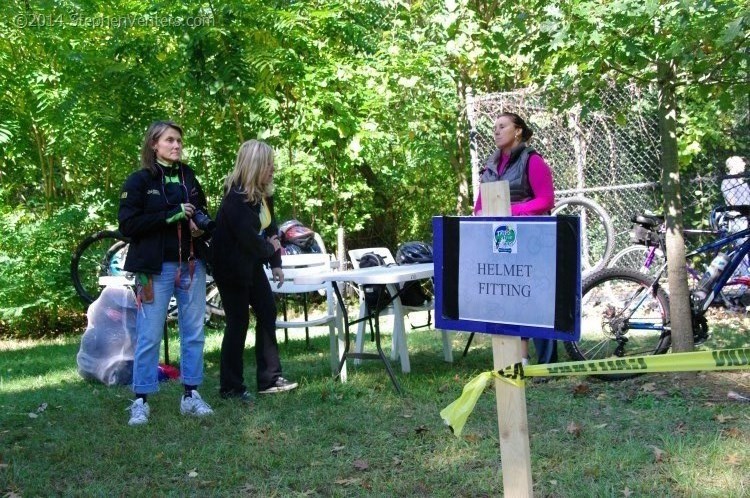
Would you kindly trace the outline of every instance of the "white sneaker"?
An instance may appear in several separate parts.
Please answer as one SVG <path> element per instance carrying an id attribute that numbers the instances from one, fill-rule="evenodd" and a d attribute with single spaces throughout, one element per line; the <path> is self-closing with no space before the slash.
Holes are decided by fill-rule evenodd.
<path id="1" fill-rule="evenodd" d="M 191 397 L 183 396 L 181 399 L 180 407 L 182 415 L 188 415 L 200 417 L 211 415 L 214 413 L 211 407 L 204 401 L 196 390 L 191 390 Z"/>
<path id="2" fill-rule="evenodd" d="M 138 398 L 126 409 L 130 411 L 131 415 L 127 425 L 131 426 L 142 425 L 148 423 L 148 418 L 150 414 L 150 408 L 147 402 L 144 402 L 143 398 Z"/>
<path id="3" fill-rule="evenodd" d="M 263 390 L 259 391 L 259 394 L 267 394 L 283 392 L 288 391 L 299 387 L 297 382 L 290 381 L 280 376 L 271 386 Z"/>

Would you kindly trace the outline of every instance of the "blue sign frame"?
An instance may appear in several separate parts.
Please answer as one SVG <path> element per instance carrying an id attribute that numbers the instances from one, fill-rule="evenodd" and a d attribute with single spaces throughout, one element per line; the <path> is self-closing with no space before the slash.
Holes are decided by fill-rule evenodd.
<path id="1" fill-rule="evenodd" d="M 436 328 L 479 333 L 572 341 L 580 340 L 581 278 L 580 247 L 580 219 L 574 216 L 482 217 L 435 216 L 433 220 L 433 237 Z M 554 301 L 549 303 L 554 309 L 544 310 L 554 317 L 552 326 L 540 326 L 536 324 L 502 323 L 498 321 L 484 321 L 462 317 L 458 310 L 459 274 L 468 270 L 462 266 L 460 233 L 462 226 L 466 228 L 467 223 L 507 223 L 513 225 L 548 223 L 556 225 L 553 251 L 555 256 Z M 499 245 L 507 245 L 506 239 L 513 239 L 500 232 L 496 249 L 499 253 L 507 250 Z M 552 280 L 550 275 L 545 275 L 546 279 Z M 500 225 L 499 229 L 505 229 L 505 225 Z"/>

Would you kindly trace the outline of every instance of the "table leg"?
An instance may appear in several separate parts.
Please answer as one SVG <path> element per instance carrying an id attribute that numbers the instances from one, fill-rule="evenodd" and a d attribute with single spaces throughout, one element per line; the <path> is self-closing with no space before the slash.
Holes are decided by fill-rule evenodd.
<path id="1" fill-rule="evenodd" d="M 385 366 L 387 372 L 393 383 L 396 390 L 399 394 L 404 394 L 392 370 L 388 359 L 383 352 L 380 341 L 379 314 L 378 307 L 375 308 L 374 316 L 370 315 L 365 319 L 372 317 L 375 322 L 375 338 L 377 354 L 371 353 L 349 353 L 350 339 L 350 326 L 361 321 L 361 319 L 350 322 L 340 291 L 336 282 L 332 282 L 335 294 L 341 305 L 343 313 L 345 340 L 344 352 L 341 357 L 338 368 L 338 377 L 345 365 L 347 357 L 358 359 L 380 359 Z"/>

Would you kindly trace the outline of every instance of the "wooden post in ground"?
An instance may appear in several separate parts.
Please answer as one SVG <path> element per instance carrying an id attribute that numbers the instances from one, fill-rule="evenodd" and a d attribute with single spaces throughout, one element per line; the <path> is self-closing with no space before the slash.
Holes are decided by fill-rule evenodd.
<path id="1" fill-rule="evenodd" d="M 504 495 L 506 497 L 533 497 L 533 487 L 530 459 L 530 450 L 525 390 L 496 379 L 495 383 Z M 508 181 L 481 183 L 482 216 L 511 216 Z M 520 337 L 492 335 L 493 365 L 496 371 L 521 361 L 522 353 L 522 342 Z"/>

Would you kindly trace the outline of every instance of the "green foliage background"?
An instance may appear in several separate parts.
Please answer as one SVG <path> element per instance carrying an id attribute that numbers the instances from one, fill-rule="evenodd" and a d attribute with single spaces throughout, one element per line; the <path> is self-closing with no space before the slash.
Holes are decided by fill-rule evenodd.
<path id="1" fill-rule="evenodd" d="M 597 81 L 627 77 L 648 86 L 652 71 L 649 60 L 687 54 L 681 61 L 690 77 L 681 87 L 680 160 L 683 168 L 701 168 L 692 161 L 709 151 L 738 149 L 737 134 L 748 114 L 748 7 L 741 1 L 669 2 L 528 1 L 521 4 L 459 0 L 312 0 L 233 0 L 137 2 L 133 0 L 11 0 L 0 7 L 0 83 L 0 333 L 34 335 L 67 328 L 67 317 L 81 312 L 68 277 L 70 251 L 86 234 L 115 224 L 117 195 L 124 178 L 137 167 L 139 144 L 150 121 L 171 118 L 185 127 L 187 160 L 195 167 L 215 210 L 224 175 L 231 169 L 239 143 L 252 137 L 266 140 L 277 150 L 278 219 L 296 218 L 317 230 L 332 247 L 337 227 L 344 227 L 349 247 L 384 245 L 394 248 L 407 239 L 431 239 L 431 215 L 467 213 L 471 205 L 468 130 L 464 109 L 468 87 L 478 94 L 539 84 L 562 105 L 596 105 L 585 94 Z M 658 20 L 683 37 L 654 37 L 645 32 Z"/>

